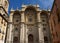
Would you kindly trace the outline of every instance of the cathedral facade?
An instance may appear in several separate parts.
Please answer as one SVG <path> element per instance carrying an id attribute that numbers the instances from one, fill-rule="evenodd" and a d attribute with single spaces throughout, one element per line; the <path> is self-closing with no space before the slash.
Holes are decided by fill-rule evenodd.
<path id="1" fill-rule="evenodd" d="M 15 10 L 11 9 L 9 19 L 8 29 L 7 34 L 6 43 L 51 43 L 50 32 L 48 20 L 49 19 L 50 11 L 48 10 L 49 11 L 40 10 L 40 6 L 38 5 L 22 5 L 22 9 L 20 11 L 19 9 Z"/>

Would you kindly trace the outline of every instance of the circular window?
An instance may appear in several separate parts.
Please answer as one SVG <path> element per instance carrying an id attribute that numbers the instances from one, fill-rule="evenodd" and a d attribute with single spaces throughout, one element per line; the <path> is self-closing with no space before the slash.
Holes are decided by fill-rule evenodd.
<path id="1" fill-rule="evenodd" d="M 17 23 L 19 20 L 16 20 Z"/>
<path id="2" fill-rule="evenodd" d="M 15 28 L 15 31 L 18 31 L 18 28 Z"/>
<path id="3" fill-rule="evenodd" d="M 32 22 L 32 18 L 30 16 L 28 20 L 30 22 Z"/>
<path id="4" fill-rule="evenodd" d="M 46 30 L 46 28 L 43 28 L 43 30 Z"/>

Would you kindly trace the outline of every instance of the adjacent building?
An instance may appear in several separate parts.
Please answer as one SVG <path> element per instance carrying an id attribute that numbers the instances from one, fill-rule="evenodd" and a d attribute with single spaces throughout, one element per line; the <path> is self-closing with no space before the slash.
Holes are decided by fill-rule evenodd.
<path id="1" fill-rule="evenodd" d="M 8 4 L 9 6 L 8 0 L 0 0 L 0 43 L 4 43 L 6 40 L 7 33 L 8 23 L 8 12 L 7 14 L 8 8 Z"/>
<path id="2" fill-rule="evenodd" d="M 52 43 L 60 43 L 60 0 L 54 0 L 54 2 L 50 16 L 49 21 L 50 25 L 51 35 L 52 39 L 51 37 Z"/>

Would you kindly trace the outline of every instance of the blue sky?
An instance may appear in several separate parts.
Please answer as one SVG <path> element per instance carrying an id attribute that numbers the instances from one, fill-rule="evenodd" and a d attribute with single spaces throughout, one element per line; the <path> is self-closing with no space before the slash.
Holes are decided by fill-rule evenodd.
<path id="1" fill-rule="evenodd" d="M 29 5 L 29 4 L 36 5 L 34 4 L 39 4 L 40 8 L 40 9 L 47 10 L 49 7 L 51 10 L 52 6 L 54 0 L 8 0 L 10 1 L 9 8 L 9 12 L 12 7 L 15 11 L 18 7 L 18 9 L 21 9 L 22 4 Z"/>

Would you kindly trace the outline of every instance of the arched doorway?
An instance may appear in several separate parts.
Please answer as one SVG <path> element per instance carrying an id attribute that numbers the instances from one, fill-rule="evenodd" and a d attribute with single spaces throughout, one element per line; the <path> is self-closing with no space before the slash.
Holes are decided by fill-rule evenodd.
<path id="1" fill-rule="evenodd" d="M 34 41 L 33 35 L 31 34 L 29 34 L 28 37 L 28 43 L 33 43 Z"/>
<path id="2" fill-rule="evenodd" d="M 13 43 L 18 43 L 18 37 L 14 37 L 13 39 Z"/>

